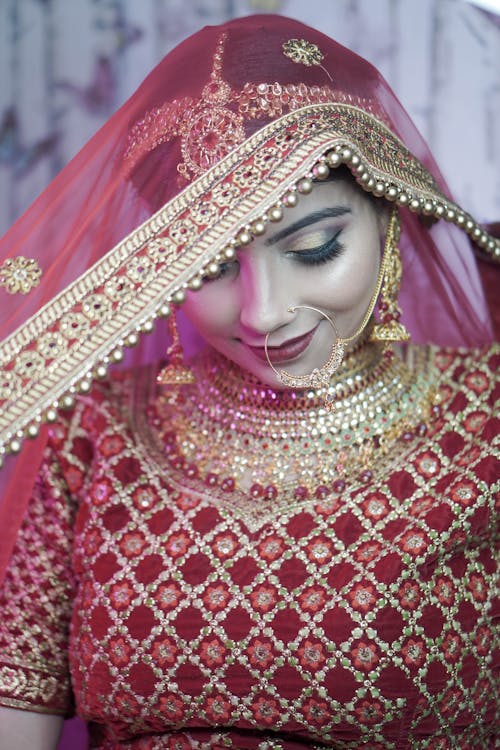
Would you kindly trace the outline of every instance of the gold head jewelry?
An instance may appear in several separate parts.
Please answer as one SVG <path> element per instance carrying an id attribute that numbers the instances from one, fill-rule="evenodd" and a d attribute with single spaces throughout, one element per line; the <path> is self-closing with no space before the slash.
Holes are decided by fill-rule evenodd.
<path id="1" fill-rule="evenodd" d="M 317 45 L 306 40 L 302 39 L 291 39 L 282 44 L 283 54 L 296 63 L 302 64 L 308 67 L 315 65 L 318 66 L 325 72 L 329 79 L 333 82 L 331 75 L 321 63 L 324 58 L 323 54 Z"/>
<path id="2" fill-rule="evenodd" d="M 410 339 L 410 335 L 404 325 L 400 322 L 401 310 L 398 303 L 398 297 L 400 289 L 402 274 L 402 263 L 398 243 L 400 236 L 400 224 L 397 209 L 393 209 L 387 233 L 381 266 L 383 277 L 379 306 L 380 322 L 376 323 L 370 336 L 370 341 L 385 342 L 391 342 L 406 341 Z"/>
<path id="3" fill-rule="evenodd" d="M 185 96 L 167 102 L 145 113 L 131 128 L 123 160 L 125 172 L 130 173 L 147 154 L 158 146 L 174 139 L 179 139 L 182 159 L 177 168 L 179 173 L 187 180 L 200 175 L 220 161 L 246 139 L 245 125 L 247 121 L 278 117 L 286 113 L 308 105 L 343 99 L 342 92 L 334 92 L 330 86 L 307 86 L 303 84 L 281 84 L 277 82 L 247 82 L 237 89 L 231 86 L 222 76 L 223 58 L 227 36 L 224 32 L 219 39 L 212 60 L 212 69 L 199 97 Z M 316 46 L 302 40 L 291 40 L 283 45 L 283 53 L 295 62 L 300 62 L 307 66 L 320 65 L 332 82 L 331 76 L 320 63 L 323 56 Z"/>
<path id="4" fill-rule="evenodd" d="M 172 311 L 169 320 L 169 332 L 172 342 L 167 351 L 168 364 L 157 374 L 157 383 L 161 385 L 178 385 L 189 384 L 195 382 L 194 374 L 190 368 L 184 363 L 184 355 L 178 329 L 175 313 L 176 312 Z"/>

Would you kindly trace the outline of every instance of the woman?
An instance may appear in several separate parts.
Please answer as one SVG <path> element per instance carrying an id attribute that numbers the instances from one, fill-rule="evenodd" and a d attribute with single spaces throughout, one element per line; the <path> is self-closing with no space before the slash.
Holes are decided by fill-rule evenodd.
<path id="1" fill-rule="evenodd" d="M 4 558 L 9 558 L 3 591 L 1 699 L 5 744 L 20 745 L 21 724 L 26 747 L 54 747 L 61 717 L 73 705 L 90 726 L 94 748 L 397 748 L 494 747 L 496 735 L 494 612 L 493 508 L 500 477 L 494 404 L 498 349 L 488 347 L 492 331 L 466 232 L 494 258 L 500 246 L 444 195 L 430 154 L 386 84 L 369 64 L 314 30 L 277 16 L 255 16 L 202 30 L 171 53 L 7 237 L 9 257 L 0 280 L 8 292 L 19 293 L 4 319 L 1 434 L 11 452 L 45 420 L 51 422 L 41 469 L 39 441 L 5 467 Z M 173 339 L 166 366 L 144 365 L 159 354 L 156 344 L 139 352 L 132 366 L 92 385 L 162 315 L 168 318 Z M 179 304 L 210 346 L 188 365 L 182 357 L 173 310 Z"/>

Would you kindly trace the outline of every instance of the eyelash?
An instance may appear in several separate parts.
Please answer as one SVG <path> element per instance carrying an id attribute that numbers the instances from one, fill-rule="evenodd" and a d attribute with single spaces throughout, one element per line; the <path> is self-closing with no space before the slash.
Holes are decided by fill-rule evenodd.
<path id="1" fill-rule="evenodd" d="M 306 265 L 318 266 L 327 263 L 340 255 L 345 248 L 338 240 L 342 230 L 338 230 L 331 239 L 319 246 L 302 251 L 293 251 L 290 255 L 300 263 Z"/>
<path id="2" fill-rule="evenodd" d="M 344 249 L 344 245 L 337 240 L 343 230 L 338 230 L 331 239 L 319 246 L 307 250 L 290 252 L 288 255 L 302 265 L 317 266 L 325 264 L 337 257 L 340 256 Z M 208 278 L 205 280 L 217 280 L 225 276 L 238 261 L 236 260 L 231 262 L 221 263 L 219 269 L 219 273 L 214 277 Z"/>

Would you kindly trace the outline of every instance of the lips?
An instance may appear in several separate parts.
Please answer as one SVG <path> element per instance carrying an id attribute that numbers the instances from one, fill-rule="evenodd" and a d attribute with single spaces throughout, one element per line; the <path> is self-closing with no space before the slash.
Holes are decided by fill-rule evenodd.
<path id="1" fill-rule="evenodd" d="M 288 340 L 279 346 L 268 346 L 268 353 L 270 361 L 274 364 L 289 361 L 295 359 L 305 351 L 311 342 L 316 330 L 317 326 L 307 333 L 299 337 Z M 267 361 L 264 347 L 257 347 L 246 345 L 253 354 L 263 361 Z"/>

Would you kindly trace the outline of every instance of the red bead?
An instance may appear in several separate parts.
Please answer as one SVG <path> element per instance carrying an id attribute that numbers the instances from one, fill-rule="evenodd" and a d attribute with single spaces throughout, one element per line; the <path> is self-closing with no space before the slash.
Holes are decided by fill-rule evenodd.
<path id="1" fill-rule="evenodd" d="M 235 487 L 235 482 L 233 478 L 229 477 L 227 478 L 226 478 L 222 481 L 221 486 L 222 490 L 229 492 L 233 491 Z"/>
<path id="2" fill-rule="evenodd" d="M 172 466 L 176 469 L 183 469 L 185 465 L 185 461 L 183 457 L 178 455 L 173 458 L 171 462 Z"/>
<path id="3" fill-rule="evenodd" d="M 294 494 L 296 499 L 302 500 L 307 498 L 309 494 L 309 493 L 308 489 L 304 486 L 298 486 L 295 490 Z"/>
<path id="4" fill-rule="evenodd" d="M 264 493 L 264 489 L 260 484 L 256 483 L 255 483 L 251 486 L 250 491 L 250 493 L 251 497 L 256 498 L 261 497 Z"/>
<path id="5" fill-rule="evenodd" d="M 360 477 L 362 482 L 367 482 L 371 480 L 373 476 L 372 472 L 369 470 L 365 470 L 361 473 Z"/>
<path id="6" fill-rule="evenodd" d="M 335 492 L 341 492 L 345 489 L 346 485 L 345 481 L 341 479 L 340 479 L 333 481 L 332 487 Z"/>
<path id="7" fill-rule="evenodd" d="M 266 486 L 264 492 L 266 498 L 269 499 L 274 499 L 277 497 L 278 493 L 277 489 L 274 485 L 270 484 L 271 485 Z"/>
<path id="8" fill-rule="evenodd" d="M 194 478 L 198 477 L 199 474 L 197 466 L 194 464 L 187 464 L 185 467 L 184 471 L 185 475 L 189 478 Z"/>
<path id="9" fill-rule="evenodd" d="M 328 487 L 324 485 L 321 485 L 316 488 L 315 493 L 315 497 L 318 499 L 323 499 L 328 496 L 329 492 L 329 491 Z"/>
<path id="10" fill-rule="evenodd" d="M 218 477 L 216 474 L 212 473 L 208 473 L 205 478 L 205 484 L 209 486 L 214 486 L 218 484 Z"/>

